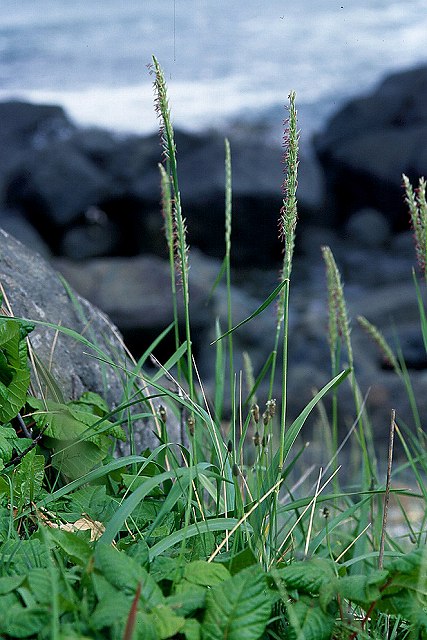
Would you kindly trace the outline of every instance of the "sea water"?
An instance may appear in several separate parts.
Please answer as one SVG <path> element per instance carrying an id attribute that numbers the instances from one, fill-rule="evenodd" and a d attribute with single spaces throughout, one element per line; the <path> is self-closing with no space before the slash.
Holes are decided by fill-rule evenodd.
<path id="1" fill-rule="evenodd" d="M 425 0 L 125 0 L 0 0 L 0 99 L 17 98 L 62 105 L 78 124 L 101 126 L 124 132 L 152 132 L 156 127 L 151 76 L 147 67 L 154 53 L 162 65 L 168 84 L 174 125 L 193 130 L 222 126 L 231 122 L 265 122 L 275 134 L 286 114 L 284 108 L 290 91 L 295 89 L 303 128 L 307 134 L 323 126 L 327 117 L 351 97 L 369 91 L 388 73 L 427 62 Z"/>

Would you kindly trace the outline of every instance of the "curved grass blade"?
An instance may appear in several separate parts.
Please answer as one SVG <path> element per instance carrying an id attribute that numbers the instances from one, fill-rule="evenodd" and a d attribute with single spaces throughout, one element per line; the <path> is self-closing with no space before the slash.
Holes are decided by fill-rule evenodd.
<path id="1" fill-rule="evenodd" d="M 167 480 L 188 476 L 192 479 L 199 469 L 204 470 L 211 465 L 208 463 L 201 463 L 196 467 L 179 469 L 175 471 L 173 470 L 162 473 L 143 481 L 139 487 L 127 498 L 123 502 L 106 526 L 104 533 L 99 539 L 98 544 L 101 543 L 111 544 L 123 525 L 125 521 L 140 502 L 156 487 Z"/>
<path id="2" fill-rule="evenodd" d="M 349 368 L 339 374 L 323 387 L 306 406 L 300 414 L 286 431 L 285 434 L 284 451 L 283 462 L 285 462 L 290 451 L 299 433 L 310 413 L 316 405 L 326 393 L 338 385 L 349 375 L 352 370 Z"/>
<path id="3" fill-rule="evenodd" d="M 176 531 L 158 542 L 149 550 L 149 558 L 150 562 L 166 550 L 188 538 L 196 536 L 205 533 L 216 531 L 221 531 L 232 530 L 239 521 L 235 518 L 229 518 L 219 517 L 211 520 L 207 520 L 191 525 L 186 528 Z M 251 533 L 252 530 L 249 524 L 245 523 L 245 529 Z"/>
<path id="4" fill-rule="evenodd" d="M 230 334 L 235 331 L 243 325 L 253 319 L 265 310 L 274 300 L 278 295 L 285 285 L 288 280 L 284 280 L 278 285 L 268 297 L 252 314 L 232 328 L 227 331 L 210 343 L 212 345 Z"/>

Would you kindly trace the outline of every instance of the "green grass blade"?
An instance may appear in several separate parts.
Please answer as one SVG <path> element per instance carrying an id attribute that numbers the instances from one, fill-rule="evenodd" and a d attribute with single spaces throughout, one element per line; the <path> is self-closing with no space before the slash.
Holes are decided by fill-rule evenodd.
<path id="1" fill-rule="evenodd" d="M 242 326 L 253 319 L 261 313 L 272 303 L 283 288 L 287 281 L 282 281 L 273 291 L 268 297 L 252 314 L 229 330 L 224 333 L 219 337 L 211 343 L 211 345 L 215 344 L 217 341 L 222 339 L 230 334 L 235 331 Z"/>
<path id="2" fill-rule="evenodd" d="M 347 369 L 339 374 L 323 387 L 306 406 L 290 427 L 286 430 L 285 434 L 284 453 L 283 462 L 285 462 L 290 451 L 308 416 L 316 405 L 326 393 L 340 384 L 350 373 L 352 369 Z"/>
<path id="3" fill-rule="evenodd" d="M 168 471 L 146 479 L 141 484 L 130 496 L 126 498 L 106 526 L 105 530 L 97 543 L 102 543 L 111 544 L 123 525 L 125 521 L 140 502 L 156 487 L 157 487 L 165 481 L 183 476 L 190 475 L 192 479 L 199 468 L 204 471 L 209 466 L 209 463 L 201 463 L 196 467 Z"/>
<path id="4" fill-rule="evenodd" d="M 150 561 L 161 554 L 166 550 L 180 543 L 184 540 L 188 538 L 211 532 L 232 530 L 238 522 L 238 519 L 234 518 L 228 518 L 220 517 L 209 520 L 205 520 L 189 526 L 187 528 L 176 531 L 158 542 L 149 550 L 149 557 Z M 251 532 L 251 527 L 245 522 L 245 529 Z"/>

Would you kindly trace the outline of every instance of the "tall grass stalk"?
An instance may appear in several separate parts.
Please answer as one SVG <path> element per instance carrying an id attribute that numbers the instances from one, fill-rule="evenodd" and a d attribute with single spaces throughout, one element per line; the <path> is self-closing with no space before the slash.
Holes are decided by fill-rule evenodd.
<path id="1" fill-rule="evenodd" d="M 193 400 L 195 396 L 193 376 L 192 355 L 192 348 L 189 305 L 188 250 L 186 238 L 186 227 L 182 212 L 181 197 L 179 188 L 176 155 L 176 148 L 173 129 L 168 101 L 166 84 L 163 72 L 155 56 L 153 56 L 153 67 L 155 76 L 154 85 L 156 96 L 156 110 L 161 121 L 160 131 L 164 155 L 169 164 L 173 191 L 173 197 L 174 207 L 173 212 L 175 249 L 176 253 L 176 266 L 181 278 L 184 305 L 185 323 L 185 331 L 187 350 L 187 374 L 190 398 Z"/>
<path id="2" fill-rule="evenodd" d="M 418 188 L 414 190 L 407 176 L 403 173 L 403 183 L 405 190 L 405 200 L 408 206 L 411 224 L 413 230 L 415 242 L 417 260 L 421 271 L 426 281 L 427 279 L 427 213 L 426 190 L 426 182 L 424 178 L 420 178 Z"/>
<path id="3" fill-rule="evenodd" d="M 290 92 L 289 97 L 289 117 L 287 122 L 288 126 L 284 133 L 285 156 L 284 161 L 286 166 L 285 177 L 282 187 L 283 193 L 283 203 L 280 214 L 279 223 L 279 234 L 284 243 L 284 255 L 280 281 L 285 284 L 280 293 L 278 308 L 278 318 L 275 342 L 276 353 L 281 330 L 283 326 L 282 364 L 282 388 L 279 449 L 279 470 L 281 470 L 284 462 L 286 421 L 288 360 L 289 301 L 290 281 L 295 240 L 295 232 L 297 220 L 297 200 L 296 196 L 297 186 L 299 134 L 297 127 L 297 112 L 295 104 L 295 92 Z M 271 390 L 273 380 L 275 364 L 273 361 L 271 383 L 270 388 Z"/>
<path id="4" fill-rule="evenodd" d="M 358 428 L 357 434 L 362 455 L 361 486 L 364 490 L 373 489 L 376 483 L 375 457 L 372 439 L 372 430 L 368 420 L 359 386 L 355 374 L 353 352 L 350 334 L 350 325 L 341 277 L 332 252 L 330 248 L 326 246 L 321 248 L 326 267 L 328 294 L 328 313 L 329 319 L 328 328 L 332 368 L 333 372 L 340 364 L 339 360 L 342 355 L 342 346 L 344 346 L 351 372 L 349 379 L 357 415 Z M 360 535 L 362 528 L 371 520 L 370 507 L 367 503 L 361 508 L 357 539 L 354 549 L 355 555 L 361 555 L 365 552 L 366 538 Z M 334 452 L 338 450 L 338 406 L 336 393 L 333 398 L 333 416 L 332 435 Z M 337 480 L 334 489 L 337 493 L 339 485 Z M 334 468 L 336 464 L 336 458 L 334 458 Z"/>
<path id="5" fill-rule="evenodd" d="M 162 212 L 165 223 L 165 233 L 168 249 L 168 253 L 171 281 L 171 287 L 173 310 L 175 345 L 176 350 L 180 347 L 178 308 L 175 262 L 175 240 L 173 210 L 171 192 L 171 182 L 170 177 L 162 164 L 158 163 L 161 178 Z M 181 382 L 181 360 L 177 362 L 178 373 L 178 381 Z"/>
<path id="6" fill-rule="evenodd" d="M 231 153 L 229 140 L 225 138 L 225 267 L 227 298 L 227 330 L 229 331 L 228 338 L 228 354 L 230 387 L 231 411 L 233 422 L 233 445 L 236 446 L 235 429 L 235 422 L 234 418 L 235 412 L 235 390 L 233 352 L 233 334 L 232 329 L 233 325 L 232 314 L 231 281 L 231 241 L 232 219 L 232 176 Z"/>

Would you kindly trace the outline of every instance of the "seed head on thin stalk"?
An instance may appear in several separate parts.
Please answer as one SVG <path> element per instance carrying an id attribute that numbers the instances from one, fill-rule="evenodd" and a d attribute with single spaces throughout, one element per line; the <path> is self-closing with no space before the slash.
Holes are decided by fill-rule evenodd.
<path id="1" fill-rule="evenodd" d="M 357 320 L 360 325 L 372 339 L 378 347 L 388 365 L 400 376 L 402 375 L 402 371 L 397 359 L 390 346 L 386 341 L 383 335 L 376 326 L 372 324 L 363 316 L 358 316 Z"/>
<path id="2" fill-rule="evenodd" d="M 282 397 L 280 421 L 279 470 L 283 467 L 284 457 L 285 432 L 287 401 L 288 336 L 288 316 L 290 279 L 295 239 L 295 232 L 297 220 L 297 200 L 296 196 L 297 186 L 299 135 L 297 127 L 297 111 L 295 105 L 295 93 L 293 90 L 289 95 L 289 116 L 285 124 L 284 143 L 285 152 L 284 156 L 285 176 L 282 184 L 283 202 L 279 218 L 279 235 L 284 243 L 284 254 L 281 281 L 285 283 L 279 298 L 274 354 L 277 352 L 280 331 L 283 324 L 282 363 Z M 269 396 L 271 400 L 276 361 L 274 356 L 271 371 Z"/>
<path id="3" fill-rule="evenodd" d="M 186 241 L 186 232 L 185 221 L 182 215 L 181 200 L 179 189 L 176 156 L 176 149 L 170 111 L 168 103 L 166 83 L 163 72 L 156 58 L 153 55 L 153 62 L 149 69 L 154 76 L 154 86 L 156 110 L 160 121 L 160 133 L 164 156 L 167 161 L 167 171 L 170 175 L 173 191 L 174 208 L 173 213 L 173 231 L 177 269 L 181 277 L 184 305 L 188 368 L 188 381 L 190 397 L 193 399 L 195 395 L 193 377 L 192 347 L 191 338 L 189 304 L 188 261 L 188 247 Z"/>
<path id="4" fill-rule="evenodd" d="M 295 105 L 295 92 L 289 93 L 289 116 L 285 123 L 285 130 L 283 138 L 283 144 L 285 151 L 283 162 L 285 165 L 285 176 L 282 186 L 283 202 L 279 219 L 279 238 L 284 241 L 283 279 L 291 277 L 290 276 L 295 240 L 295 232 L 297 221 L 297 201 L 296 194 L 298 183 L 297 177 L 298 169 L 298 163 L 299 132 L 297 129 L 297 113 Z"/>
<path id="5" fill-rule="evenodd" d="M 353 354 L 350 336 L 350 325 L 344 296 L 344 292 L 340 274 L 330 247 L 324 245 L 321 249 L 326 268 L 328 296 L 328 337 L 330 344 L 332 361 L 335 366 L 335 347 L 338 339 L 342 340 L 346 347 L 350 367 L 353 368 Z"/>
<path id="6" fill-rule="evenodd" d="M 403 183 L 405 190 L 405 201 L 409 208 L 410 220 L 414 235 L 417 261 L 420 269 L 425 279 L 427 280 L 427 214 L 426 191 L 426 182 L 424 178 L 420 178 L 418 189 L 414 190 L 407 176 L 403 174 Z"/>

